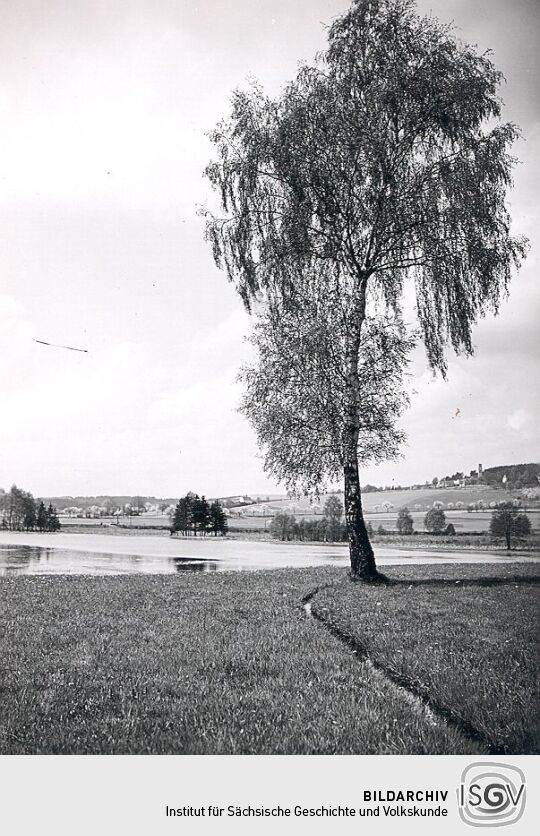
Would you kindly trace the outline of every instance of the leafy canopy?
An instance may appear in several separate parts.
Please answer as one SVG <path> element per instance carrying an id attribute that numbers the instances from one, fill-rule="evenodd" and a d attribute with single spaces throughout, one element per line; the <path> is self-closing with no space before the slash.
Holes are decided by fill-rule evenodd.
<path id="1" fill-rule="evenodd" d="M 446 524 L 446 517 L 444 511 L 439 508 L 431 508 L 424 517 L 424 525 L 427 531 L 433 533 L 440 533 L 443 531 Z"/>
<path id="2" fill-rule="evenodd" d="M 512 537 L 519 538 L 527 536 L 531 533 L 531 525 L 529 517 L 511 502 L 501 503 L 501 505 L 493 511 L 490 523 L 490 533 L 495 536 L 500 537 Z"/>
<path id="3" fill-rule="evenodd" d="M 234 95 L 231 117 L 211 134 L 219 157 L 206 171 L 219 194 L 224 215 L 207 215 L 207 231 L 217 263 L 226 269 L 248 308 L 257 300 L 276 293 L 292 306 L 311 294 L 315 284 L 336 292 L 349 327 L 361 327 L 364 295 L 397 312 L 407 278 L 414 282 L 419 323 L 431 366 L 445 372 L 444 346 L 449 342 L 456 351 L 472 352 L 471 325 L 490 308 L 496 313 L 513 269 L 525 254 L 526 241 L 512 237 L 505 199 L 514 161 L 508 150 L 519 133 L 514 125 L 500 123 L 501 103 L 497 93 L 502 77 L 487 55 L 457 39 L 449 26 L 416 14 L 413 0 L 358 0 L 329 29 L 328 47 L 311 67 L 304 65 L 279 97 L 270 100 L 257 85 Z"/>
<path id="4" fill-rule="evenodd" d="M 292 307 L 270 305 L 258 314 L 250 340 L 256 351 L 255 363 L 244 368 L 240 376 L 245 386 L 241 409 L 256 430 L 259 446 L 263 449 L 265 470 L 293 491 L 305 493 L 318 492 L 341 475 L 345 463 L 346 387 L 346 354 L 347 332 L 337 304 L 326 306 L 315 304 Z M 397 458 L 404 435 L 396 426 L 396 420 L 409 402 L 402 385 L 407 358 L 412 342 L 401 323 L 389 319 L 383 322 L 367 320 L 362 335 L 358 371 L 362 402 L 358 415 L 357 455 L 361 463 Z"/>

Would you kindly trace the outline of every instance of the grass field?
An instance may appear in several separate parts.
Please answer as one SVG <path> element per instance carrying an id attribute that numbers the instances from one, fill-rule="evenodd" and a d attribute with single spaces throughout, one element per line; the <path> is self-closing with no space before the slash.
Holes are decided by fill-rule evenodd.
<path id="1" fill-rule="evenodd" d="M 0 753 L 345 753 L 486 753 L 494 744 L 514 753 L 533 750 L 534 641 L 536 637 L 532 578 L 535 568 L 515 565 L 500 567 L 412 567 L 391 569 L 397 586 L 369 588 L 344 582 L 344 572 L 329 568 L 215 575 L 103 577 L 28 577 L 0 580 L 0 643 L 2 706 L 0 721 Z M 383 667 L 402 667 L 419 691 L 433 692 L 435 702 L 481 726 L 481 741 L 426 706 L 304 612 L 302 598 L 317 587 L 321 588 L 311 603 L 323 616 L 357 637 Z M 476 584 L 486 574 L 505 583 L 493 587 Z M 445 577 L 453 586 L 428 583 L 432 578 Z"/>
<path id="2" fill-rule="evenodd" d="M 343 582 L 321 591 L 314 605 L 318 613 L 328 618 L 341 633 L 359 644 L 372 659 L 441 709 L 477 731 L 496 751 L 528 754 L 540 751 L 540 729 L 538 675 L 540 625 L 538 603 L 539 586 L 522 582 L 523 572 L 516 573 L 515 582 L 480 586 L 469 582 L 474 578 L 487 576 L 483 566 L 469 568 L 462 582 L 451 579 L 444 584 L 437 583 L 437 577 L 449 578 L 448 567 L 431 567 L 428 578 L 417 576 L 385 589 L 365 588 L 360 597 L 352 584 Z M 512 569 L 507 566 L 504 575 L 511 576 Z"/>

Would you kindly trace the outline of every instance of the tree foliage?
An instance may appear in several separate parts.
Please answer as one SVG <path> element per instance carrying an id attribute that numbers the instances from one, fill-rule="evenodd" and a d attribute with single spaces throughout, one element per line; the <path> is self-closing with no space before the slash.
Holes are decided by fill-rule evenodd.
<path id="1" fill-rule="evenodd" d="M 339 289 L 344 309 L 352 313 L 358 301 L 362 275 L 393 309 L 398 305 L 407 275 L 415 280 L 419 318 L 429 359 L 434 367 L 445 368 L 444 346 L 449 340 L 455 349 L 472 353 L 471 325 L 489 308 L 497 310 L 514 267 L 524 254 L 525 241 L 509 236 L 510 219 L 503 201 L 514 161 L 508 151 L 519 132 L 513 124 L 496 122 L 502 113 L 498 90 L 502 77 L 487 55 L 457 39 L 451 29 L 432 18 L 418 18 L 411 0 L 359 0 L 330 28 L 328 48 L 313 67 L 303 66 L 281 96 L 271 101 L 258 86 L 234 94 L 232 116 L 211 135 L 220 159 L 206 170 L 211 181 L 219 191 L 226 218 L 210 217 L 207 229 L 217 262 L 224 266 L 248 306 L 259 293 L 276 291 L 292 300 L 322 278 Z"/>
<path id="2" fill-rule="evenodd" d="M 40 532 L 41 531 L 47 531 L 48 519 L 47 510 L 43 501 L 40 501 L 38 507 L 36 524 Z"/>
<path id="3" fill-rule="evenodd" d="M 31 493 L 12 485 L 9 492 L 0 491 L 0 512 L 1 524 L 4 529 L 19 531 L 23 530 L 30 531 L 34 530 L 54 532 L 59 530 L 61 526 L 56 510 L 50 502 L 48 511 L 42 500 L 36 501 Z"/>
<path id="4" fill-rule="evenodd" d="M 337 541 L 341 539 L 341 521 L 343 514 L 343 502 L 335 495 L 330 495 L 326 501 L 323 510 L 327 539 L 332 542 Z"/>
<path id="5" fill-rule="evenodd" d="M 506 542 L 507 550 L 511 549 L 512 541 L 521 539 L 530 534 L 531 530 L 530 518 L 511 502 L 506 503 L 501 503 L 498 508 L 493 511 L 490 523 L 490 532 L 493 536 L 504 538 Z"/>
<path id="6" fill-rule="evenodd" d="M 50 503 L 47 509 L 47 531 L 55 532 L 59 530 L 61 526 L 57 513 L 56 508 Z"/>
<path id="7" fill-rule="evenodd" d="M 178 501 L 173 514 L 171 524 L 171 533 L 175 533 L 179 532 L 185 535 L 186 534 L 191 532 L 192 522 L 193 501 L 195 494 L 188 492 L 185 496 Z"/>
<path id="8" fill-rule="evenodd" d="M 196 537 L 198 531 L 199 533 L 205 534 L 209 528 L 210 522 L 210 507 L 204 495 L 200 497 L 196 494 L 193 501 L 192 512 L 193 531 Z"/>
<path id="9" fill-rule="evenodd" d="M 189 491 L 185 496 L 178 501 L 171 519 L 171 534 L 178 533 L 197 536 L 198 533 L 204 535 L 210 531 L 217 536 L 218 533 L 223 535 L 227 534 L 227 520 L 219 501 L 214 501 L 211 506 L 205 497 Z"/>
<path id="10" fill-rule="evenodd" d="M 331 513 L 319 519 L 307 519 L 303 517 L 299 520 L 292 514 L 285 512 L 278 512 L 272 520 L 269 529 L 272 537 L 285 541 L 296 540 L 314 542 L 341 542 L 347 540 L 347 532 L 345 524 L 338 518 L 337 513 Z M 337 497 L 331 497 L 338 502 Z M 341 506 L 341 516 L 344 510 Z"/>
<path id="11" fill-rule="evenodd" d="M 227 518 L 219 501 L 215 500 L 210 506 L 210 528 L 216 537 L 219 534 L 224 537 L 228 530 L 228 525 Z"/>
<path id="12" fill-rule="evenodd" d="M 402 507 L 404 508 L 399 509 L 397 519 L 397 530 L 400 534 L 404 534 L 409 535 L 413 533 L 414 528 L 413 519 L 407 507 Z"/>
<path id="13" fill-rule="evenodd" d="M 424 525 L 426 530 L 431 533 L 437 534 L 442 533 L 446 525 L 446 517 L 444 511 L 440 508 L 433 507 L 428 511 L 424 518 Z"/>
<path id="14" fill-rule="evenodd" d="M 347 326 L 340 314 L 338 304 L 326 305 L 320 300 L 288 308 L 274 303 L 258 313 L 250 339 L 255 351 L 255 362 L 243 368 L 240 377 L 245 387 L 240 409 L 250 420 L 264 454 L 265 469 L 290 490 L 303 493 L 320 492 L 331 482 L 342 476 L 346 453 L 345 446 L 347 354 Z M 387 317 L 383 322 L 368 320 L 362 335 L 358 366 L 359 384 L 362 395 L 362 409 L 358 411 L 357 456 L 362 464 L 396 458 L 405 435 L 396 425 L 396 420 L 408 404 L 408 398 L 402 387 L 408 354 L 414 343 L 402 323 Z"/>
<path id="15" fill-rule="evenodd" d="M 295 525 L 296 521 L 294 515 L 283 512 L 278 512 L 273 518 L 270 525 L 270 533 L 273 538 L 285 541 L 293 540 Z"/>
<path id="16" fill-rule="evenodd" d="M 538 486 L 540 479 L 540 464 L 536 463 L 528 463 L 526 464 L 521 464 L 502 466 L 502 465 L 484 469 L 483 474 L 484 479 L 487 484 L 500 484 L 505 476 L 507 480 L 506 487 L 511 483 L 521 482 L 522 486 Z"/>

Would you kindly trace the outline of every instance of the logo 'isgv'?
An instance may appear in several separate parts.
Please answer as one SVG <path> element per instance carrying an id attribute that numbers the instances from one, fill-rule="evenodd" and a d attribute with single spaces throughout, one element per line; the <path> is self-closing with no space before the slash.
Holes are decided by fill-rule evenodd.
<path id="1" fill-rule="evenodd" d="M 526 798 L 526 785 L 524 773 L 518 767 L 496 762 L 479 762 L 468 765 L 462 773 L 460 786 L 458 790 L 458 802 L 460 817 L 467 824 L 480 827 L 509 825 L 514 823 L 520 819 L 524 811 Z"/>

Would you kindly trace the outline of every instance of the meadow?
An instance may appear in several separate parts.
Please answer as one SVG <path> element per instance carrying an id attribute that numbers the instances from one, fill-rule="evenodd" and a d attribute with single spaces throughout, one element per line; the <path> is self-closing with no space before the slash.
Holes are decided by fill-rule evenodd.
<path id="1" fill-rule="evenodd" d="M 538 568 L 509 563 L 503 566 L 427 566 L 391 567 L 392 585 L 374 588 L 350 583 L 344 571 L 328 567 L 204 575 L 105 577 L 25 577 L 0 579 L 0 652 L 2 675 L 0 753 L 189 754 L 416 754 L 529 753 L 538 750 L 535 695 Z M 311 615 L 304 605 L 310 598 Z"/>

